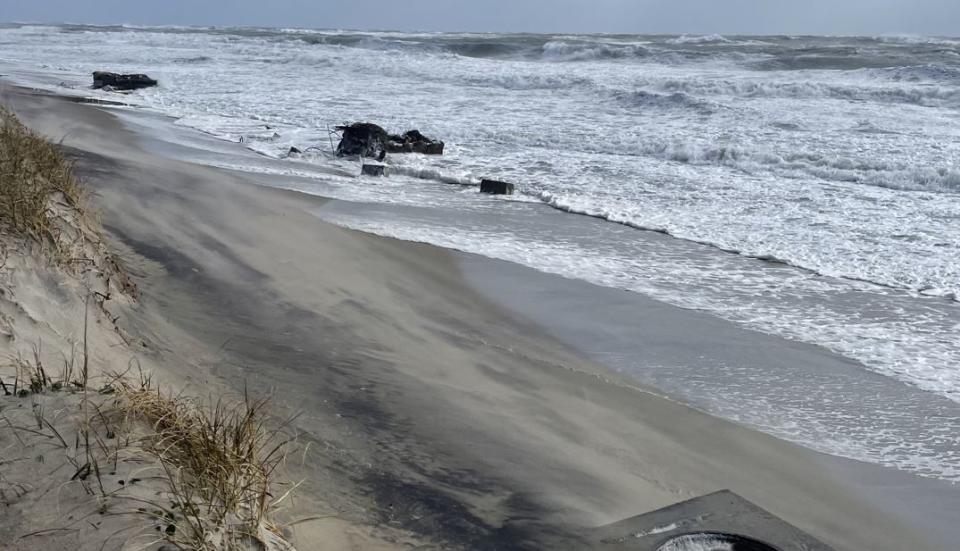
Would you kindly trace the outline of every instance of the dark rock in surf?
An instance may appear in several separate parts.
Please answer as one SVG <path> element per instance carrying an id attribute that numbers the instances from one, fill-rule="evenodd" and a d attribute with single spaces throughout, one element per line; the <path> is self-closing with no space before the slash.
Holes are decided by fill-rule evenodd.
<path id="1" fill-rule="evenodd" d="M 145 74 L 121 74 L 109 72 L 97 71 L 93 73 L 93 89 L 106 89 L 116 91 L 125 91 L 155 86 L 159 83 Z"/>
<path id="2" fill-rule="evenodd" d="M 480 189 L 481 193 L 498 194 L 502 194 L 509 195 L 513 194 L 515 186 L 511 183 L 494 180 L 482 179 Z"/>
<path id="3" fill-rule="evenodd" d="M 386 154 L 386 143 L 389 139 L 389 134 L 380 126 L 370 123 L 355 123 L 348 126 L 339 126 L 335 128 L 341 132 L 341 140 L 335 152 L 338 157 L 357 156 L 382 160 Z"/>
<path id="4" fill-rule="evenodd" d="M 390 136 L 387 145 L 388 152 L 395 153 L 417 153 L 431 155 L 442 155 L 444 148 L 444 142 L 432 139 L 427 137 L 417 130 L 409 130 L 401 136 Z"/>
<path id="5" fill-rule="evenodd" d="M 410 142 L 431 142 L 432 140 L 424 135 L 419 131 L 414 129 L 406 132 L 402 137 L 405 141 Z"/>
<path id="6" fill-rule="evenodd" d="M 292 145 L 287 153 L 287 157 L 296 156 L 301 155 L 302 151 L 296 147 L 293 146 Z"/>
<path id="7" fill-rule="evenodd" d="M 342 133 L 341 140 L 336 150 L 337 157 L 358 156 L 383 160 L 387 153 L 417 153 L 438 155 L 443 153 L 444 145 L 442 141 L 430 139 L 416 130 L 409 131 L 402 135 L 391 135 L 380 126 L 370 123 L 355 123 L 348 126 L 339 126 L 335 128 Z"/>

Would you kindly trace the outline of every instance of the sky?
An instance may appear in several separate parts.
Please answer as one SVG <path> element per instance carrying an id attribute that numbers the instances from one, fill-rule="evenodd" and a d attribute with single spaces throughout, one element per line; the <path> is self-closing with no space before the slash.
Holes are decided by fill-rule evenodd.
<path id="1" fill-rule="evenodd" d="M 960 0 L 333 0 L 0 0 L 0 21 L 64 22 L 106 24 L 259 26 L 446 31 L 662 33 L 793 34 L 915 34 L 960 35 Z"/>

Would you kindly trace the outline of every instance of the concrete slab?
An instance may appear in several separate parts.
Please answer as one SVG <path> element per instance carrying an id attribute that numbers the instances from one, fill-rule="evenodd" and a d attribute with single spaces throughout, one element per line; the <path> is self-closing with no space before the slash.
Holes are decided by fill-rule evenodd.
<path id="1" fill-rule="evenodd" d="M 605 550 L 686 551 L 834 551 L 830 547 L 779 518 L 732 492 L 724 490 L 598 528 L 588 536 L 591 548 Z"/>

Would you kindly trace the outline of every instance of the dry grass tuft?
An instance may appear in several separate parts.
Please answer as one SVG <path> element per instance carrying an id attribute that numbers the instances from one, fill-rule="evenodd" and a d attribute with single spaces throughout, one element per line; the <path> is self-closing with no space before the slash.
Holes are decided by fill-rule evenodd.
<path id="1" fill-rule="evenodd" d="M 38 438 L 52 463 L 58 450 L 66 462 L 55 470 L 71 476 L 66 484 L 80 484 L 85 494 L 97 500 L 96 515 L 141 517 L 144 522 L 123 527 L 123 532 L 137 531 L 125 542 L 143 550 L 164 542 L 182 550 L 210 551 L 295 551 L 271 518 L 297 487 L 276 481 L 275 473 L 285 460 L 286 450 L 292 439 L 282 436 L 284 427 L 268 422 L 268 399 L 243 398 L 233 403 L 221 399 L 209 402 L 164 393 L 154 387 L 149 377 L 142 374 L 135 380 L 124 375 L 97 378 L 95 391 L 72 377 L 73 370 L 64 366 L 58 379 L 51 378 L 39 360 L 17 358 L 14 381 L 3 386 L 4 395 L 34 399 L 32 409 L 12 408 L 12 412 L 30 411 L 32 416 L 21 415 L 16 424 L 7 418 L 0 404 L 0 424 L 17 438 Z M 17 479 L 6 480 L 0 468 L 0 505 L 14 503 L 33 488 Z M 24 535 L 20 539 L 58 530 L 84 530 L 89 512 L 58 527 Z M 52 421 L 45 404 L 54 404 Z M 292 524 L 323 517 L 310 517 Z M 117 486 L 118 474 L 124 482 Z M 273 493 L 283 487 L 281 495 Z"/>
<path id="2" fill-rule="evenodd" d="M 13 232 L 36 240 L 42 244 L 51 244 L 56 248 L 61 241 L 59 231 L 51 216 L 50 205 L 51 200 L 61 200 L 71 208 L 83 213 L 86 194 L 73 175 L 70 164 L 54 145 L 24 126 L 10 111 L 0 106 L 0 222 Z"/>
<path id="3" fill-rule="evenodd" d="M 137 296 L 136 285 L 123 268 L 119 258 L 108 250 L 102 234 L 102 230 L 93 210 L 89 208 L 89 194 L 85 186 L 74 176 L 72 166 L 57 146 L 23 125 L 12 112 L 0 105 L 0 234 L 12 235 L 27 244 L 35 243 L 48 259 L 74 276 L 97 271 L 104 276 L 105 286 L 94 291 L 97 302 L 109 299 L 111 283 L 124 295 L 133 298 Z M 1 252 L 5 253 L 7 244 L 0 244 Z M 0 260 L 0 269 L 6 263 Z"/>
<path id="4" fill-rule="evenodd" d="M 69 356 L 63 356 L 58 376 L 52 373 L 42 361 L 41 342 L 33 347 L 31 356 L 25 357 L 19 354 L 11 358 L 9 365 L 4 365 L 5 371 L 9 370 L 13 372 L 12 377 L 0 373 L 0 395 L 6 396 L 15 395 L 22 398 L 34 394 L 40 394 L 47 391 L 58 392 L 62 390 L 81 390 L 87 388 L 87 370 L 82 366 L 78 368 L 78 363 L 83 362 L 74 352 Z"/>
<path id="5" fill-rule="evenodd" d="M 135 384 L 126 379 L 118 379 L 116 385 L 120 411 L 130 419 L 148 423 L 153 430 L 146 447 L 162 464 L 174 504 L 172 513 L 186 529 L 168 533 L 168 540 L 184 548 L 204 550 L 241 549 L 287 549 L 277 526 L 268 521 L 268 515 L 290 492 L 278 498 L 272 494 L 274 472 L 284 459 L 284 451 L 290 440 L 276 438 L 276 432 L 265 425 L 267 399 L 254 399 L 246 395 L 236 405 L 220 400 L 207 404 L 180 396 L 168 395 L 154 388 L 149 379 L 142 376 Z"/>

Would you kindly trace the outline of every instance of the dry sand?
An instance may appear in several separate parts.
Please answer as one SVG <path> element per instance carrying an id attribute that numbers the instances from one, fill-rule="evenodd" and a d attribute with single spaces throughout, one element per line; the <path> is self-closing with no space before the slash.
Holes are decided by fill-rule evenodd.
<path id="1" fill-rule="evenodd" d="M 95 192 L 103 222 L 142 290 L 138 304 L 117 322 L 146 343 L 142 354 L 167 382 L 199 392 L 223 392 L 247 387 L 273 392 L 278 415 L 301 413 L 295 422 L 309 448 L 290 468 L 304 479 L 297 507 L 334 517 L 293 527 L 293 539 L 301 549 L 444 548 L 497 549 L 578 547 L 576 533 L 719 489 L 730 488 L 840 550 L 902 551 L 938 548 L 898 519 L 873 507 L 813 452 L 699 412 L 629 384 L 548 337 L 532 323 L 500 309 L 465 283 L 454 253 L 425 245 L 380 238 L 327 225 L 310 213 L 323 199 L 254 185 L 242 175 L 163 158 L 149 151 L 150 137 L 134 134 L 105 109 L 7 87 L 0 96 L 28 125 L 63 143 L 77 159 L 78 170 Z"/>

